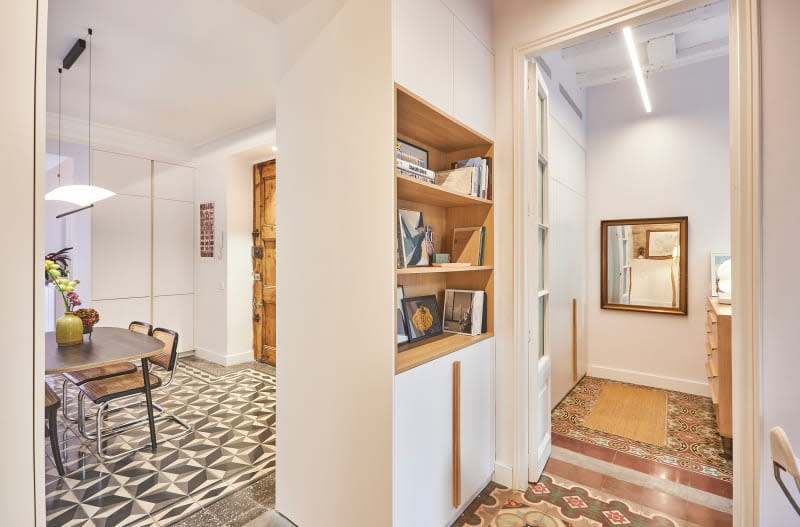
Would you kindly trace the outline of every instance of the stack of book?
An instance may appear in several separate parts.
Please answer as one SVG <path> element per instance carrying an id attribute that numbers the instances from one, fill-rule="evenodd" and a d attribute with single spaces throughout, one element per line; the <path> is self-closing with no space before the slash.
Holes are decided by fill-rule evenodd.
<path id="1" fill-rule="evenodd" d="M 416 178 L 429 183 L 435 183 L 435 174 L 432 170 L 428 170 L 425 166 L 424 161 L 408 153 L 396 150 L 396 168 L 398 172 L 404 175 Z"/>
<path id="2" fill-rule="evenodd" d="M 451 190 L 468 195 L 487 199 L 490 194 L 491 179 L 490 174 L 491 168 L 490 159 L 478 157 L 475 157 L 455 162 L 452 170 L 442 171 L 436 173 L 435 183 Z"/>

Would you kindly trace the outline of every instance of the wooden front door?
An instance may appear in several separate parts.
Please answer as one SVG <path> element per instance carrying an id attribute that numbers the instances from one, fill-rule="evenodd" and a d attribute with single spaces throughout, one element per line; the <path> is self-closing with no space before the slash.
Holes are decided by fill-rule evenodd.
<path id="1" fill-rule="evenodd" d="M 255 359 L 272 365 L 276 365 L 276 191 L 276 162 L 272 160 L 254 166 L 253 248 L 252 252 L 253 272 L 253 339 Z"/>

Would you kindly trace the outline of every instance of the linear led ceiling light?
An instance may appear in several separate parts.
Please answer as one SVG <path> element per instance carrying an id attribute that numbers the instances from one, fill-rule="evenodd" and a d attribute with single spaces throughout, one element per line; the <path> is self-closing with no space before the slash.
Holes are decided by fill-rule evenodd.
<path id="1" fill-rule="evenodd" d="M 623 33 L 632 65 L 643 103 L 646 112 L 651 113 L 652 109 L 644 78 L 643 71 L 639 59 L 636 47 L 630 27 L 624 27 Z"/>

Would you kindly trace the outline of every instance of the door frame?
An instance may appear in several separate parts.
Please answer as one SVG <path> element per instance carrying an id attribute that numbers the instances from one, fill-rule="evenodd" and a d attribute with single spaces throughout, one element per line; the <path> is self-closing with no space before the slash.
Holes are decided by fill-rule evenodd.
<path id="1" fill-rule="evenodd" d="M 733 457 L 734 473 L 733 525 L 757 525 L 759 518 L 761 447 L 762 337 L 761 328 L 761 125 L 759 15 L 760 0 L 730 0 L 730 31 L 729 36 L 730 88 L 731 253 L 737 264 L 734 270 L 736 310 L 734 314 L 733 349 L 733 385 L 741 387 L 733 393 L 734 433 L 737 439 Z M 513 365 L 518 374 L 514 378 L 514 432 L 513 487 L 521 489 L 528 485 L 529 449 L 529 380 L 531 360 L 527 344 L 529 316 L 525 289 L 525 252 L 524 226 L 527 205 L 524 191 L 527 106 L 526 102 L 527 62 L 534 56 L 596 32 L 617 29 L 635 19 L 663 14 L 689 8 L 700 3 L 696 0 L 645 0 L 634 5 L 515 47 L 513 51 L 513 162 L 512 169 L 513 191 Z"/>

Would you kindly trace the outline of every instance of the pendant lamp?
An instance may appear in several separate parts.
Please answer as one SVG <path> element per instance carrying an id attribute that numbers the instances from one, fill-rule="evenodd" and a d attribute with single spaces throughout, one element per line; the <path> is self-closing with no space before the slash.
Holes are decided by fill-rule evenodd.
<path id="1" fill-rule="evenodd" d="M 92 157 L 92 143 L 91 139 L 92 123 L 91 111 L 92 105 L 92 30 L 90 27 L 88 31 L 89 49 L 89 155 L 89 185 L 61 185 L 61 176 L 60 172 L 61 164 L 61 86 L 62 68 L 59 68 L 59 111 L 58 154 L 59 158 L 58 173 L 58 186 L 46 194 L 45 200 L 52 201 L 63 201 L 78 205 L 79 209 L 59 215 L 59 218 L 91 207 L 97 202 L 115 195 L 115 193 L 107 189 L 91 184 L 93 167 Z M 83 39 L 79 39 L 62 62 L 63 69 L 69 69 L 87 45 Z"/>

